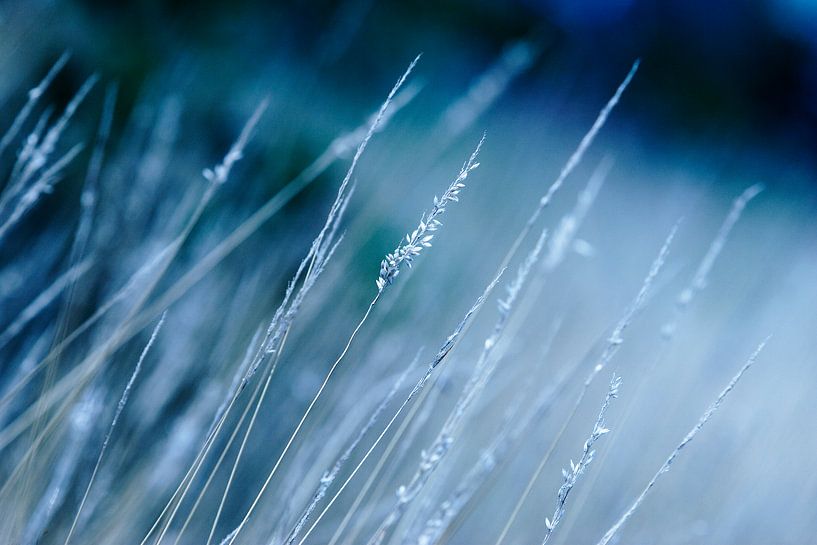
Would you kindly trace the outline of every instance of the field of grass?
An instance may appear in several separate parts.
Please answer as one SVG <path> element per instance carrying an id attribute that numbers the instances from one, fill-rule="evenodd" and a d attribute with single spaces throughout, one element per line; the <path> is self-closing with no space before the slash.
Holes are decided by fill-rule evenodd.
<path id="1" fill-rule="evenodd" d="M 397 54 L 376 71 L 350 67 L 354 83 L 335 89 L 336 62 L 324 49 L 307 68 L 278 53 L 231 93 L 215 76 L 207 89 L 176 64 L 135 88 L 86 63 L 84 52 L 40 50 L 23 29 L 30 16 L 17 9 L 6 12 L 5 66 L 13 66 L 0 94 L 0 544 L 406 545 L 457 544 L 814 544 L 817 481 L 813 465 L 817 336 L 817 242 L 814 170 L 749 137 L 718 150 L 712 137 L 672 139 L 641 111 L 647 94 L 638 88 L 659 70 L 649 57 L 580 72 L 594 81 L 590 91 L 573 95 L 568 80 L 534 75 L 547 43 L 538 34 L 507 42 L 489 61 L 445 70 L 435 50 Z"/>

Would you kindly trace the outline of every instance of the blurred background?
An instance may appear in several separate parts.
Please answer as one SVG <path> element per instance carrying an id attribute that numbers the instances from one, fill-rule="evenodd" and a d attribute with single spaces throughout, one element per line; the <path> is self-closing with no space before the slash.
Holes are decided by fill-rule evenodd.
<path id="1" fill-rule="evenodd" d="M 681 220 L 667 262 L 611 365 L 625 380 L 595 461 L 578 485 L 554 541 L 565 544 L 597 543 L 757 345 L 773 334 L 758 362 L 621 533 L 621 543 L 814 544 L 817 477 L 813 467 L 817 331 L 817 3 L 801 0 L 740 2 L 546 1 L 93 2 L 31 0 L 0 3 L 0 131 L 6 134 L 34 89 L 64 54 L 69 55 L 0 157 L 5 195 L 13 188 L 17 162 L 38 126 L 54 123 L 87 81 L 97 75 L 43 170 L 80 143 L 85 145 L 58 171 L 59 177 L 0 238 L 0 512 L 0 543 L 64 543 L 124 387 L 159 315 L 167 308 L 166 322 L 145 362 L 76 525 L 75 543 L 139 543 L 190 466 L 258 328 L 267 325 L 327 213 L 368 120 L 414 57 L 423 54 L 397 100 L 397 111 L 374 136 L 354 174 L 355 191 L 342 226 L 346 237 L 298 315 L 237 469 L 214 536 L 216 544 L 240 522 L 320 383 L 374 296 L 379 264 L 450 182 L 485 133 L 480 162 L 432 247 L 374 309 L 237 543 L 281 543 L 328 468 L 422 346 L 421 362 L 405 382 L 411 384 L 490 279 L 527 218 L 637 58 L 641 67 L 605 126 L 538 222 L 505 276 L 511 275 L 544 226 L 553 234 L 595 173 L 608 172 L 563 261 L 539 272 L 536 295 L 524 291 L 525 313 L 514 316 L 498 368 L 444 463 L 390 538 L 410 544 L 428 515 L 457 486 L 488 445 L 566 372 L 570 378 L 548 412 L 535 415 L 489 483 L 445 536 L 445 543 L 494 544 L 540 459 L 557 435 L 614 326 L 629 306 L 669 231 Z M 308 543 L 367 543 L 459 397 L 496 319 L 498 288 L 413 416 L 371 490 L 360 495 L 392 433 L 309 537 Z M 561 483 L 560 468 L 579 456 L 610 380 L 606 370 L 589 390 L 507 535 L 509 544 L 541 541 Z M 203 467 L 215 477 L 183 532 L 182 526 L 205 479 L 197 479 L 164 540 L 205 544 L 238 448 L 232 444 L 221 467 L 212 454 Z M 681 310 L 676 299 L 690 282 L 737 196 L 757 182 L 765 188 L 749 202 L 695 300 Z M 197 216 L 207 184 L 201 172 L 218 164 L 261 101 L 269 100 L 239 163 Z M 365 501 L 336 541 L 334 535 L 358 495 Z M 268 210 L 239 240 L 229 238 L 260 210 Z M 356 463 L 377 434 L 353 451 Z M 182 240 L 166 266 L 164 249 Z M 95 351 L 127 331 L 110 351 Z M 4 227 L 14 212 L 0 209 Z M 671 337 L 661 327 L 676 321 Z M 238 427 L 239 409 L 227 422 Z"/>

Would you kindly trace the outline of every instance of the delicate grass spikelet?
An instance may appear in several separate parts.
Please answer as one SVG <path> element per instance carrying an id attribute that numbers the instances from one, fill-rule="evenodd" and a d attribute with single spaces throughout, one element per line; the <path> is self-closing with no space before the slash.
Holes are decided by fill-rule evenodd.
<path id="1" fill-rule="evenodd" d="M 461 169 L 457 176 L 440 198 L 434 197 L 433 206 L 428 212 L 423 214 L 417 228 L 412 232 L 406 235 L 405 242 L 399 246 L 382 260 L 379 275 L 376 282 L 379 291 L 382 292 L 386 286 L 392 284 L 399 273 L 401 265 L 405 263 L 410 268 L 414 258 L 421 253 L 422 249 L 430 247 L 434 234 L 442 224 L 439 218 L 445 213 L 448 203 L 459 201 L 459 194 L 465 186 L 465 181 L 471 172 L 480 166 L 476 160 L 485 138 L 484 134 L 476 148 Z"/>
<path id="2" fill-rule="evenodd" d="M 597 545 L 607 545 L 640 506 L 648 493 L 662 475 L 670 470 L 671 466 L 680 453 L 694 438 L 721 405 L 726 397 L 734 388 L 745 372 L 753 365 L 770 338 L 766 338 L 755 350 L 746 362 L 720 393 L 713 404 L 708 408 L 695 425 L 688 433 L 666 460 L 632 504 L 598 542 Z"/>
<path id="3" fill-rule="evenodd" d="M 269 100 L 264 98 L 256 108 L 244 126 L 238 138 L 232 145 L 220 163 L 211 169 L 207 168 L 202 171 L 202 176 L 214 185 L 220 185 L 226 182 L 232 168 L 243 156 L 244 150 L 248 143 L 261 117 L 268 107 Z"/>
<path id="4" fill-rule="evenodd" d="M 541 544 L 545 545 L 564 515 L 568 496 L 579 478 L 593 460 L 595 452 L 592 448 L 596 441 L 610 431 L 606 426 L 604 420 L 605 414 L 612 400 L 618 397 L 619 388 L 622 379 L 614 374 L 611 380 L 609 388 L 590 436 L 584 443 L 582 455 L 576 463 L 570 460 L 570 470 L 563 469 L 562 474 L 564 481 L 557 494 L 557 506 L 551 518 L 545 518 L 546 533 Z"/>
<path id="5" fill-rule="evenodd" d="M 447 455 L 452 445 L 456 434 L 473 403 L 483 391 L 486 385 L 496 369 L 497 361 L 492 356 L 493 350 L 505 329 L 510 314 L 531 270 L 537 262 L 542 252 L 548 231 L 543 230 L 534 247 L 520 266 L 515 277 L 506 287 L 507 297 L 498 301 L 499 316 L 492 332 L 485 341 L 472 375 L 432 444 L 421 452 L 421 460 L 415 473 L 408 484 L 399 486 L 397 493 L 397 502 L 370 540 L 368 545 L 379 545 L 384 542 L 390 529 L 398 522 L 411 502 L 415 499 Z"/>

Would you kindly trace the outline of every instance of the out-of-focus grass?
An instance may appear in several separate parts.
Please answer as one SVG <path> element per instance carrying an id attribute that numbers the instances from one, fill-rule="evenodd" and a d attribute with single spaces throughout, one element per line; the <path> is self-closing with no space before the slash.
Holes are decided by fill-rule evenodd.
<path id="1" fill-rule="evenodd" d="M 73 525 L 71 543 L 140 543 L 174 543 L 327 543 L 495 543 L 507 526 L 507 542 L 596 543 L 628 508 L 759 341 L 773 333 L 762 354 L 700 436 L 681 453 L 621 530 L 622 540 L 658 543 L 805 543 L 816 529 L 808 508 L 817 491 L 810 463 L 815 341 L 814 170 L 798 148 L 782 145 L 799 132 L 784 122 L 775 127 L 785 138 L 765 141 L 728 123 L 695 141 L 666 123 L 682 124 L 669 93 L 663 110 L 648 93 L 667 70 L 650 53 L 609 119 L 570 170 L 571 156 L 631 63 L 570 56 L 562 38 L 546 24 L 528 32 L 513 15 L 501 16 L 480 49 L 458 42 L 458 23 L 444 32 L 394 99 L 364 152 L 358 146 L 403 62 L 405 45 L 350 58 L 400 10 L 354 2 L 326 13 L 351 13 L 352 27 L 331 26 L 344 51 L 292 45 L 264 56 L 226 61 L 233 51 L 256 52 L 255 33 L 213 23 L 223 34 L 182 39 L 157 22 L 158 42 L 178 46 L 170 62 L 133 49 L 134 37 L 75 36 L 117 12 L 61 4 L 4 7 L 2 61 L 10 70 L 0 94 L 3 133 L 26 108 L 26 90 L 37 85 L 69 45 L 74 51 L 10 137 L 0 161 L 4 183 L 0 221 L 0 450 L 0 543 L 64 543 Z M 605 382 L 584 379 L 614 371 L 625 379 L 619 399 L 604 420 L 610 429 L 592 463 L 561 477 L 560 468 L 592 430 Z M 428 216 L 416 217 L 450 182 L 484 131 L 488 134 L 463 191 L 431 244 Z M 668 231 L 683 217 L 662 267 L 642 281 Z M 63 128 L 58 120 L 93 71 L 100 76 Z M 102 43 L 118 43 L 135 58 L 101 62 Z M 504 267 L 509 267 L 485 305 L 473 302 Z M 159 316 L 166 311 L 164 326 L 140 361 Z M 45 41 L 32 21 L 60 31 Z M 404 372 L 417 389 L 393 386 Z M 283 20 L 297 22 L 292 10 L 277 6 Z M 234 27 L 256 28 L 239 12 Z M 412 255 L 415 267 L 394 273 Z M 224 39 L 233 45 L 207 56 Z M 268 95 L 266 112 L 254 109 Z"/>

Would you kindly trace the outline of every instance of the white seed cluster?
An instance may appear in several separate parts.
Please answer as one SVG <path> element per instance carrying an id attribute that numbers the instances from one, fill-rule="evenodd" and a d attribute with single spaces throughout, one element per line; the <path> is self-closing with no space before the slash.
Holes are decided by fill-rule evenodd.
<path id="1" fill-rule="evenodd" d="M 399 246 L 382 260 L 379 275 L 376 282 L 379 291 L 384 290 L 386 286 L 392 284 L 399 273 L 403 263 L 411 267 L 414 258 L 421 253 L 422 249 L 430 247 L 434 237 L 433 232 L 437 231 L 442 224 L 439 218 L 445 211 L 449 202 L 458 202 L 459 193 L 465 187 L 464 183 L 469 174 L 479 166 L 476 159 L 484 140 L 484 135 L 478 145 L 455 179 L 441 197 L 434 197 L 433 206 L 429 213 L 424 213 L 417 228 L 405 237 L 405 243 Z"/>

